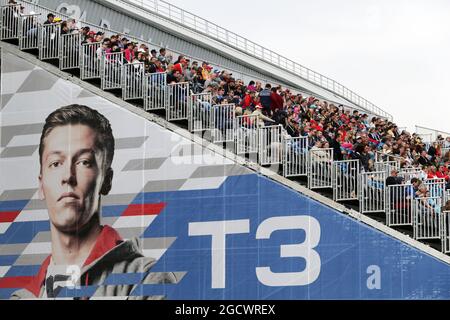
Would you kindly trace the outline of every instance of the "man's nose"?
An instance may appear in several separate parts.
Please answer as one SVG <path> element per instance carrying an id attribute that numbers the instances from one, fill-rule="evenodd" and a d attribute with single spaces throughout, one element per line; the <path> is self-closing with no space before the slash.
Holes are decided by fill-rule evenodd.
<path id="1" fill-rule="evenodd" d="M 62 180 L 62 184 L 76 185 L 76 174 L 75 165 L 67 161 L 67 164 L 64 165 L 64 171 Z"/>

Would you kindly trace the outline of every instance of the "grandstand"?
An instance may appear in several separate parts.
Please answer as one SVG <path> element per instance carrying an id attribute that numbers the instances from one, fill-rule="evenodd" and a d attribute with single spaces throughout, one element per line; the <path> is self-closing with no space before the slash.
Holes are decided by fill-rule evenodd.
<path id="1" fill-rule="evenodd" d="M 328 92 L 326 95 L 277 82 L 248 75 L 234 76 L 235 72 L 204 60 L 156 46 L 146 41 L 78 20 L 30 2 L 9 0 L 1 6 L 0 40 L 17 46 L 20 50 L 36 55 L 40 60 L 57 65 L 59 69 L 112 93 L 150 113 L 246 159 L 246 165 L 268 168 L 274 173 L 326 196 L 337 205 L 342 204 L 428 245 L 445 254 L 450 254 L 450 134 L 420 127 L 413 133 L 400 129 L 389 114 L 348 90 L 330 79 L 314 81 L 319 76 L 288 60 L 284 63 L 288 71 Z M 280 59 L 271 51 L 269 61 Z M 323 99 L 335 93 L 339 98 Z M 181 8 L 171 10 L 171 18 Z M 267 56 L 256 55 L 258 59 L 267 60 Z"/>

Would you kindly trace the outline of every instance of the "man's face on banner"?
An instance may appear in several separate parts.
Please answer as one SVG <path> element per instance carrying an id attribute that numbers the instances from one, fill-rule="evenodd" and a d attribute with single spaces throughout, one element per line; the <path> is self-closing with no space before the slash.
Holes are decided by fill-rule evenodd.
<path id="1" fill-rule="evenodd" d="M 104 167 L 105 151 L 96 149 L 97 132 L 86 125 L 67 125 L 54 128 L 45 139 L 42 160 L 42 170 L 39 178 L 40 186 L 40 198 L 46 201 L 51 222 L 59 231 L 69 233 L 81 231 L 90 221 L 93 215 L 99 211 L 101 187 L 104 181 L 105 171 Z"/>

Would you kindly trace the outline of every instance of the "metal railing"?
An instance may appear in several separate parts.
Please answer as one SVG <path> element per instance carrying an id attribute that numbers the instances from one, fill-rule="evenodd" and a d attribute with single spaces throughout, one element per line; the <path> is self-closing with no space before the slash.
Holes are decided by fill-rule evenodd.
<path id="1" fill-rule="evenodd" d="M 188 113 L 188 124 L 190 132 L 202 132 L 211 129 L 211 115 L 212 101 L 212 97 L 211 93 L 202 93 L 200 94 L 191 94 L 189 98 Z"/>
<path id="2" fill-rule="evenodd" d="M 80 53 L 81 37 L 79 33 L 75 33 L 73 34 L 67 34 L 61 35 L 59 43 L 59 66 L 61 70 L 73 69 L 80 68 Z"/>
<path id="3" fill-rule="evenodd" d="M 167 78 L 167 74 L 165 73 L 154 73 L 145 75 L 144 86 L 144 110 L 148 111 L 157 110 L 162 110 L 166 108 L 168 96 Z"/>
<path id="4" fill-rule="evenodd" d="M 275 126 L 271 126 L 263 127 L 258 128 L 259 133 L 258 142 L 259 145 L 258 150 L 258 154 L 259 164 L 263 166 L 278 164 L 282 164 L 282 132 L 283 128 L 280 124 Z"/>
<path id="5" fill-rule="evenodd" d="M 38 18 L 41 14 L 28 14 L 20 16 L 20 20 L 19 35 L 18 34 L 19 40 L 19 49 L 21 50 L 38 49 L 39 45 L 38 40 Z"/>
<path id="6" fill-rule="evenodd" d="M 436 239 L 441 240 L 442 238 L 441 230 L 442 204 L 442 198 L 430 197 L 422 198 L 415 199 L 414 214 L 414 239 L 419 240 L 434 240 Z"/>
<path id="7" fill-rule="evenodd" d="M 0 40 L 17 39 L 19 35 L 21 6 L 20 4 L 10 4 L 1 7 L 0 10 L 1 17 L 0 28 Z"/>
<path id="8" fill-rule="evenodd" d="M 378 213 L 385 212 L 386 188 L 386 171 L 378 172 L 361 173 L 359 178 L 360 180 L 359 186 L 359 190 L 360 212 L 364 214 L 371 213 Z"/>
<path id="9" fill-rule="evenodd" d="M 235 138 L 236 114 L 236 108 L 234 104 L 225 104 L 221 105 L 216 105 L 212 107 L 211 114 L 211 141 L 214 143 L 229 143 L 234 142 Z"/>
<path id="10" fill-rule="evenodd" d="M 101 79 L 101 57 L 98 57 L 97 50 L 99 50 L 101 44 L 99 41 L 94 43 L 87 43 L 81 45 L 80 54 L 80 77 L 82 80 L 95 79 Z"/>
<path id="11" fill-rule="evenodd" d="M 258 151 L 258 116 L 254 115 L 245 115 L 236 117 L 236 126 L 235 124 L 236 132 L 235 136 L 236 138 L 235 144 L 236 146 L 236 154 L 239 155 L 252 154 L 252 153 L 256 154 Z"/>
<path id="12" fill-rule="evenodd" d="M 398 176 L 403 178 L 405 182 L 409 182 L 414 178 L 421 179 L 424 174 L 423 170 L 420 168 L 404 168 L 399 172 Z"/>
<path id="13" fill-rule="evenodd" d="M 124 64 L 122 67 L 122 97 L 125 101 L 129 100 L 142 99 L 144 98 L 144 88 L 145 74 L 144 63 L 132 63 L 130 64 Z"/>
<path id="14" fill-rule="evenodd" d="M 334 149 L 312 149 L 309 151 L 308 162 L 308 188 L 312 190 L 317 189 L 332 188 L 332 179 Z"/>
<path id="15" fill-rule="evenodd" d="M 169 84 L 167 87 L 168 92 L 168 96 L 166 108 L 166 121 L 175 121 L 188 120 L 188 107 L 190 94 L 188 81 L 181 83 Z"/>
<path id="16" fill-rule="evenodd" d="M 309 137 L 289 137 L 291 138 L 284 139 L 283 174 L 286 178 L 293 177 L 298 177 L 307 176 L 308 172 L 308 164 L 309 142 Z"/>
<path id="17" fill-rule="evenodd" d="M 391 174 L 392 170 L 397 169 L 395 170 L 399 170 L 400 168 L 400 163 L 396 161 L 389 161 L 385 162 L 376 162 L 374 166 L 376 172 L 384 171 L 389 175 Z"/>
<path id="18" fill-rule="evenodd" d="M 414 197 L 414 193 L 413 186 L 409 184 L 403 185 L 392 185 L 388 186 L 387 190 L 386 199 L 386 224 L 390 227 L 409 226 L 413 225 Z"/>
<path id="19" fill-rule="evenodd" d="M 360 172 L 360 164 L 359 160 L 348 160 L 344 161 L 335 161 L 333 164 L 333 200 L 338 202 L 341 201 L 347 201 L 358 200 L 358 175 Z"/>
<path id="20" fill-rule="evenodd" d="M 61 24 L 38 24 L 39 36 L 39 59 L 42 60 L 59 59 L 60 54 L 59 49 L 60 37 L 61 27 Z"/>
<path id="21" fill-rule="evenodd" d="M 430 192 L 430 197 L 437 197 L 441 198 L 445 197 L 446 191 L 446 183 L 445 179 L 428 179 L 424 181 L 424 183 L 427 187 L 429 194 Z"/>
<path id="22" fill-rule="evenodd" d="M 223 28 L 212 22 L 206 20 L 202 18 L 171 4 L 161 0 L 118 0 L 126 4 L 131 4 L 144 12 L 156 14 L 166 19 L 170 20 L 213 39 L 224 43 L 249 55 L 274 65 L 309 81 L 350 101 L 368 111 L 388 119 L 392 121 L 393 117 L 388 113 L 336 81 L 295 62 L 234 33 Z"/>
<path id="23" fill-rule="evenodd" d="M 121 89 L 122 87 L 122 69 L 123 61 L 124 57 L 123 52 L 113 53 L 104 53 L 103 51 L 101 58 L 101 86 L 102 90 L 106 90 Z"/>
<path id="24" fill-rule="evenodd" d="M 416 134 L 419 134 L 419 136 L 424 136 L 432 142 L 435 142 L 437 139 L 440 134 L 445 140 L 446 137 L 450 137 L 450 133 L 449 132 L 441 131 L 425 127 L 421 126 L 416 126 Z"/>

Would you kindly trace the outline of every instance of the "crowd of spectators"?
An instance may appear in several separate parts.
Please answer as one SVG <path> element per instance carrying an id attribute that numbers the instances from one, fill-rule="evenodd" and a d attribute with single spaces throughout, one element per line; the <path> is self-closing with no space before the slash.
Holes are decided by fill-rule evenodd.
<path id="1" fill-rule="evenodd" d="M 394 160 L 400 162 L 400 168 L 422 168 L 422 179 L 445 179 L 450 189 L 450 151 L 450 137 L 444 139 L 441 135 L 434 143 L 426 144 L 418 134 L 400 131 L 396 124 L 383 118 L 358 111 L 351 111 L 342 105 L 338 105 L 313 97 L 303 95 L 277 85 L 266 84 L 259 81 L 251 81 L 247 83 L 240 79 L 234 78 L 232 73 L 214 68 L 207 62 L 194 61 L 183 55 L 179 55 L 177 59 L 164 48 L 157 50 L 149 48 L 146 44 L 140 44 L 118 34 L 107 37 L 100 31 L 96 32 L 87 26 L 78 29 L 75 19 L 64 21 L 50 13 L 45 24 L 61 23 L 61 34 L 81 33 L 82 43 L 102 43 L 97 52 L 98 59 L 106 54 L 123 52 L 123 63 L 141 63 L 147 73 L 167 73 L 167 84 L 189 82 L 193 93 L 211 93 L 213 105 L 228 104 L 235 104 L 237 115 L 256 115 L 260 126 L 278 124 L 283 126 L 287 135 L 294 137 L 308 137 L 309 147 L 318 149 L 331 148 L 334 152 L 334 160 L 343 160 L 356 159 L 360 161 L 361 170 L 365 172 L 375 171 L 375 162 L 381 158 L 385 160 Z M 388 183 L 399 182 L 394 173 Z"/>

